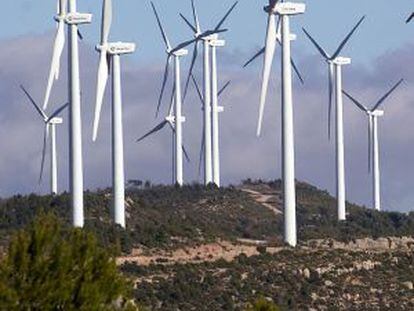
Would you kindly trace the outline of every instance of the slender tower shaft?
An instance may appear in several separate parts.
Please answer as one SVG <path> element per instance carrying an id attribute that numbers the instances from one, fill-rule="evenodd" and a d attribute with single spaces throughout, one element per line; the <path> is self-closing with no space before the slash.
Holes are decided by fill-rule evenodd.
<path id="1" fill-rule="evenodd" d="M 293 112 L 292 83 L 291 54 L 290 29 L 289 16 L 285 15 L 281 15 L 282 23 L 282 108 L 282 145 L 283 195 L 285 231 L 284 237 L 286 242 L 291 246 L 295 247 L 297 243 L 296 220 L 296 204 L 295 181 L 295 164 L 294 141 Z"/>
<path id="2" fill-rule="evenodd" d="M 219 144 L 219 119 L 218 96 L 218 87 L 217 64 L 217 48 L 214 44 L 211 48 L 211 50 L 212 84 L 212 136 L 213 170 L 213 181 L 217 187 L 220 187 L 220 167 Z"/>
<path id="3" fill-rule="evenodd" d="M 176 163 L 176 183 L 181 186 L 183 185 L 183 152 L 182 145 L 183 147 L 182 138 L 182 120 L 183 122 L 182 113 L 181 80 L 180 77 L 180 61 L 179 56 L 175 56 L 175 145 L 176 157 L 175 156 Z"/>
<path id="4" fill-rule="evenodd" d="M 112 154 L 113 194 L 113 210 L 115 223 L 125 228 L 125 188 L 124 165 L 123 127 L 122 124 L 122 99 L 121 76 L 120 56 L 116 54 L 112 56 L 112 69 L 113 75 L 112 82 L 113 80 L 112 91 Z"/>
<path id="5" fill-rule="evenodd" d="M 78 26 L 75 24 L 70 24 L 68 32 L 69 44 L 69 111 L 69 131 L 70 167 L 70 188 L 73 213 L 73 225 L 76 227 L 84 227 L 83 179 L 82 146 L 81 110 L 80 87 L 79 61 L 78 40 Z M 75 13 L 77 12 L 76 0 L 69 0 L 69 13 Z"/>
<path id="6" fill-rule="evenodd" d="M 378 117 L 374 116 L 373 119 L 373 201 L 375 210 L 381 211 L 380 185 L 380 177 L 379 156 L 379 152 L 378 129 Z"/>
<path id="7" fill-rule="evenodd" d="M 57 156 L 56 135 L 56 124 L 51 123 L 53 124 L 50 124 L 51 134 L 50 142 L 51 146 L 51 154 L 50 158 L 51 172 L 51 181 L 50 179 L 51 185 L 51 194 L 55 196 L 58 192 L 57 177 L 58 179 L 57 172 Z"/>
<path id="8" fill-rule="evenodd" d="M 212 148 L 211 125 L 211 102 L 210 63 L 210 58 L 209 53 L 210 48 L 209 43 L 207 38 L 204 41 L 204 144 L 205 142 L 204 150 L 205 154 L 204 159 L 204 176 L 205 186 L 213 182 L 212 175 Z"/>
<path id="9" fill-rule="evenodd" d="M 336 188 L 337 199 L 338 219 L 341 221 L 346 219 L 346 197 L 345 172 L 344 149 L 344 135 L 343 112 L 342 82 L 342 69 L 341 65 L 335 65 L 335 77 L 336 99 L 336 169 L 337 173 Z"/>

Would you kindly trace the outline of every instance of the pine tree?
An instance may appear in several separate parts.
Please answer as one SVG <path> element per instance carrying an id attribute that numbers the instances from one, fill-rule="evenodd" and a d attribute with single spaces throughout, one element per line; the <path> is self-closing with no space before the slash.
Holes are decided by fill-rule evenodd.
<path id="1" fill-rule="evenodd" d="M 101 247 L 93 235 L 82 230 L 69 228 L 63 225 L 56 216 L 50 214 L 40 216 L 27 228 L 18 232 L 11 240 L 7 254 L 0 264 L 0 310 L 109 310 L 131 308 L 133 306 L 125 307 L 122 301 L 127 301 L 131 293 L 131 285 L 118 271 L 115 260 L 114 253 Z"/>

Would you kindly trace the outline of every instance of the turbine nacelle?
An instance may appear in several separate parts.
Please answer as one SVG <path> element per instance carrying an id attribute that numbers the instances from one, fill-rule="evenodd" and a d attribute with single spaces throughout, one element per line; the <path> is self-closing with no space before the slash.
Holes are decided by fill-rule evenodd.
<path id="1" fill-rule="evenodd" d="M 201 40 L 209 42 L 216 40 L 218 40 L 218 34 L 212 34 L 208 36 L 206 36 L 201 38 Z"/>
<path id="2" fill-rule="evenodd" d="M 373 111 L 368 113 L 368 114 L 375 117 L 380 117 L 384 116 L 384 111 L 382 110 L 377 110 Z"/>
<path id="3" fill-rule="evenodd" d="M 209 42 L 211 46 L 216 47 L 224 47 L 226 43 L 226 41 L 224 40 L 214 39 Z"/>
<path id="4" fill-rule="evenodd" d="M 272 11 L 274 14 L 283 15 L 295 15 L 304 14 L 306 10 L 306 4 L 301 3 L 285 2 L 281 2 L 283 3 L 278 3 L 273 7 Z M 269 8 L 269 12 L 270 10 L 272 8 Z"/>
<path id="5" fill-rule="evenodd" d="M 170 115 L 166 117 L 165 120 L 172 125 L 174 125 L 176 121 L 176 117 L 172 115 Z M 182 116 L 181 115 L 180 122 L 182 123 L 186 122 L 186 117 Z"/>
<path id="6" fill-rule="evenodd" d="M 177 57 L 182 57 L 188 55 L 188 50 L 184 49 L 182 49 L 172 52 L 172 56 L 173 55 Z"/>
<path id="7" fill-rule="evenodd" d="M 121 55 L 134 53 L 136 49 L 136 44 L 134 43 L 116 42 L 114 43 L 108 43 L 107 47 L 108 51 L 109 54 L 114 55 Z"/>
<path id="8" fill-rule="evenodd" d="M 338 57 L 333 60 L 331 61 L 330 62 L 336 65 L 343 66 L 343 65 L 347 65 L 351 64 L 351 58 L 342 57 Z"/>
<path id="9" fill-rule="evenodd" d="M 86 13 L 79 13 L 76 12 L 72 13 L 68 13 L 65 20 L 67 24 L 71 25 L 90 24 L 92 21 L 92 14 Z"/>
<path id="10" fill-rule="evenodd" d="M 56 118 L 52 118 L 48 123 L 49 124 L 54 124 L 56 125 L 63 124 L 63 118 L 55 117 Z"/>

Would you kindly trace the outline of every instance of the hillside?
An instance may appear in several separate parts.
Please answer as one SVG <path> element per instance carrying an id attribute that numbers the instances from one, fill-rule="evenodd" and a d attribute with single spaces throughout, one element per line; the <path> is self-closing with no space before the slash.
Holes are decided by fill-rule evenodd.
<path id="1" fill-rule="evenodd" d="M 335 200 L 326 192 L 304 183 L 297 183 L 299 246 L 296 250 L 284 247 L 281 236 L 283 220 L 281 210 L 280 182 L 258 182 L 246 181 L 240 186 L 217 189 L 213 187 L 207 188 L 196 185 L 182 187 L 150 186 L 127 190 L 128 229 L 124 231 L 111 224 L 109 211 L 110 197 L 108 190 L 86 193 L 86 229 L 95 232 L 105 245 L 117 243 L 122 247 L 123 254 L 118 259 L 119 267 L 136 282 L 136 297 L 138 301 L 157 310 L 244 310 L 245 304 L 262 296 L 272 300 L 284 309 L 346 309 L 365 310 L 390 309 L 410 310 L 414 308 L 414 265 L 413 247 L 414 240 L 414 214 L 380 213 L 350 204 L 347 223 L 338 223 L 336 219 Z M 67 193 L 57 197 L 21 196 L 0 200 L 0 224 L 1 244 L 5 245 L 11 233 L 27 224 L 38 212 L 51 210 L 69 222 L 70 214 Z"/>

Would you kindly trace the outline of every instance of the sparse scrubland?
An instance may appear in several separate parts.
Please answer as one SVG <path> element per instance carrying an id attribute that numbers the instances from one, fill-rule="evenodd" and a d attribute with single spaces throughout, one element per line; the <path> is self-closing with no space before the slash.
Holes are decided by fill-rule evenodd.
<path id="1" fill-rule="evenodd" d="M 96 240 L 96 249 L 118 250 L 120 252 L 108 254 L 109 258 L 117 257 L 118 271 L 133 287 L 131 294 L 137 304 L 146 306 L 151 310 L 334 310 L 378 310 L 382 309 L 407 310 L 414 309 L 414 230 L 414 214 L 380 213 L 348 203 L 348 221 L 341 223 L 336 220 L 336 201 L 326 192 L 305 183 L 297 183 L 299 247 L 294 250 L 284 246 L 282 237 L 283 227 L 281 204 L 280 182 L 245 181 L 242 185 L 220 189 L 195 185 L 182 187 L 150 186 L 129 189 L 127 195 L 127 230 L 113 225 L 110 219 L 110 190 L 87 192 L 85 196 L 86 229 L 82 233 Z M 10 241 L 15 241 L 17 231 L 26 228 L 33 228 L 33 218 L 42 213 L 53 213 L 66 228 L 70 223 L 69 195 L 64 194 L 56 197 L 29 195 L 0 200 L 0 230 L 3 264 L 9 260 Z"/>

